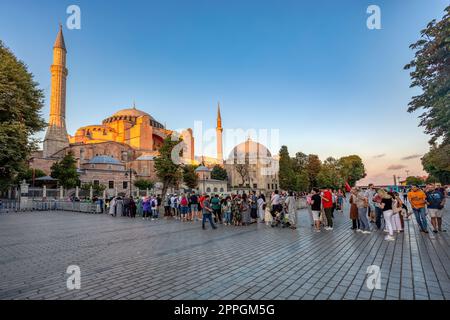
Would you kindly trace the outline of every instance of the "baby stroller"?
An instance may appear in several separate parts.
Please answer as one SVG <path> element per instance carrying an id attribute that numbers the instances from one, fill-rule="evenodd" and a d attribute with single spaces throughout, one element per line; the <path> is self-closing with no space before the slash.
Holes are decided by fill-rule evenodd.
<path id="1" fill-rule="evenodd" d="M 281 212 L 277 211 L 272 212 L 273 219 L 271 225 L 272 228 L 280 226 L 283 228 L 289 227 L 290 225 L 289 221 L 288 216 L 285 211 L 285 210 L 284 206 L 281 210 Z"/>

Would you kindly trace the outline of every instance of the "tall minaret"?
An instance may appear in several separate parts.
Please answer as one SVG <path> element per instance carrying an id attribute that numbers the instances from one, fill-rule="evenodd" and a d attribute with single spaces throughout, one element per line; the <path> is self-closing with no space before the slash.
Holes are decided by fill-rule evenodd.
<path id="1" fill-rule="evenodd" d="M 66 49 L 62 29 L 62 24 L 60 27 L 53 49 L 53 63 L 51 67 L 51 86 L 50 109 L 50 114 L 49 123 L 44 141 L 44 157 L 48 158 L 69 145 L 69 142 L 67 133 L 65 120 L 66 110 L 66 78 L 68 74 L 68 71 L 66 67 Z"/>
<path id="2" fill-rule="evenodd" d="M 218 103 L 217 120 L 216 132 L 217 148 L 217 158 L 222 165 L 223 162 L 223 151 L 222 134 L 223 132 L 221 115 L 220 110 L 220 103 Z"/>

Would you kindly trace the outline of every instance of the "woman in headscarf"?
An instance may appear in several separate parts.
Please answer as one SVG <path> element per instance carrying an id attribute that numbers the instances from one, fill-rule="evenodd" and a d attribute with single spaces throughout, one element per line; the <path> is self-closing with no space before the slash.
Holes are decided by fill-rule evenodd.
<path id="1" fill-rule="evenodd" d="M 248 225 L 251 223 L 250 210 L 251 210 L 250 207 L 247 195 L 244 193 L 242 196 L 242 200 L 240 206 L 240 210 L 242 218 L 242 225 Z"/>
<path id="2" fill-rule="evenodd" d="M 266 208 L 265 202 L 265 198 L 263 194 L 261 193 L 259 196 L 257 201 L 258 215 L 260 222 L 264 223 L 265 215 L 265 206 Z"/>
<path id="3" fill-rule="evenodd" d="M 292 191 L 289 191 L 288 196 L 287 196 L 284 204 L 285 204 L 286 209 L 288 216 L 291 230 L 292 229 L 296 229 L 297 220 L 296 213 L 296 201 Z"/>
<path id="4" fill-rule="evenodd" d="M 117 197 L 116 202 L 116 212 L 115 217 L 118 213 L 119 214 L 122 216 L 124 215 L 124 203 L 121 197 Z"/>
<path id="5" fill-rule="evenodd" d="M 113 216 L 116 216 L 117 212 L 116 211 L 116 199 L 115 197 L 111 199 L 109 203 L 109 214 Z"/>

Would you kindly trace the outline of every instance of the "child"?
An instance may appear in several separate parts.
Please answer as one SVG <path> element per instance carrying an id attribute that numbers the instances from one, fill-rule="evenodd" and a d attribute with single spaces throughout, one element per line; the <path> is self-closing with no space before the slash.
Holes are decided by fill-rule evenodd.
<path id="1" fill-rule="evenodd" d="M 273 218 L 269 206 L 266 206 L 265 212 L 265 216 L 264 220 L 266 224 L 266 225 L 270 225 L 272 221 Z"/>

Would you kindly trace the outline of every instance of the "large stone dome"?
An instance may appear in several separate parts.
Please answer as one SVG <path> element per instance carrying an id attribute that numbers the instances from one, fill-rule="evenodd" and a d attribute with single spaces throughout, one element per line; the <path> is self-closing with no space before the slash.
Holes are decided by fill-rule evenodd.
<path id="1" fill-rule="evenodd" d="M 248 139 L 248 140 L 235 146 L 231 152 L 230 152 L 228 160 L 236 160 L 243 159 L 254 159 L 252 160 L 272 158 L 272 156 L 269 150 L 265 146 L 260 143 Z"/>
<path id="2" fill-rule="evenodd" d="M 129 109 L 124 109 L 117 112 L 113 115 L 113 117 L 118 116 L 116 117 L 125 116 L 138 117 L 143 116 L 147 116 L 151 118 L 149 119 L 153 119 L 149 114 L 143 111 L 139 110 L 135 108 L 127 108 Z"/>
<path id="3" fill-rule="evenodd" d="M 134 124 L 136 123 L 136 119 L 143 116 L 147 116 L 149 118 L 149 122 L 152 127 L 155 127 L 163 130 L 164 126 L 147 113 L 141 110 L 134 108 L 128 108 L 119 111 L 115 113 L 114 114 L 103 121 L 103 124 L 106 124 L 114 122 L 123 120 L 128 121 Z"/>

